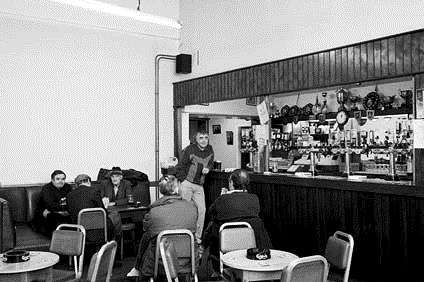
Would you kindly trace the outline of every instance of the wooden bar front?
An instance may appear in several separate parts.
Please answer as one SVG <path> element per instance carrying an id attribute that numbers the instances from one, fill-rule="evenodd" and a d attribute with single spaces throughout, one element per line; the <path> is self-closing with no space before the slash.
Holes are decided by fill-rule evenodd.
<path id="1" fill-rule="evenodd" d="M 262 218 L 274 244 L 274 248 L 291 252 L 299 256 L 323 254 L 328 237 L 337 230 L 349 233 L 354 237 L 355 243 L 352 264 L 352 276 L 365 281 L 423 281 L 421 266 L 422 256 L 424 249 L 424 192 L 410 185 L 399 185 L 388 182 L 372 183 L 355 182 L 344 179 L 333 179 L 301 178 L 285 175 L 265 175 L 252 173 L 249 192 L 257 194 L 260 200 Z M 204 184 L 207 208 L 219 195 L 222 187 L 228 187 L 228 173 L 212 171 Z"/>

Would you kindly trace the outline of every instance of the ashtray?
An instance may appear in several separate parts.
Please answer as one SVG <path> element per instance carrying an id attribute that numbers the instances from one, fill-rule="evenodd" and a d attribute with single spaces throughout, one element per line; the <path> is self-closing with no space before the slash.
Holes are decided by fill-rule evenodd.
<path id="1" fill-rule="evenodd" d="M 247 250 L 247 258 L 253 260 L 266 260 L 271 258 L 270 250 L 269 249 L 251 248 Z"/>
<path id="2" fill-rule="evenodd" d="M 30 258 L 30 256 L 29 251 L 21 250 L 17 250 L 15 251 L 9 251 L 3 254 L 1 260 L 6 263 L 16 263 L 28 261 Z"/>

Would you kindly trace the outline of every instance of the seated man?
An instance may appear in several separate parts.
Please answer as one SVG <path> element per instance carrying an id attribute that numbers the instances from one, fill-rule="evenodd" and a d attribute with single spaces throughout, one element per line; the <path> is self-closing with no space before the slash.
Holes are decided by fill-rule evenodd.
<path id="1" fill-rule="evenodd" d="M 89 208 L 102 208 L 104 209 L 100 194 L 100 192 L 96 189 L 91 187 L 91 179 L 88 175 L 84 174 L 80 174 L 75 178 L 75 182 L 76 188 L 68 194 L 67 200 L 68 202 L 68 211 L 69 211 L 72 223 L 76 224 L 78 221 L 78 214 L 82 209 Z M 114 227 L 111 220 L 107 217 L 108 238 L 114 238 L 115 236 Z"/>
<path id="2" fill-rule="evenodd" d="M 127 274 L 128 277 L 141 276 L 143 280 L 153 276 L 156 244 L 156 237 L 162 230 L 187 229 L 194 233 L 196 231 L 197 213 L 197 209 L 193 201 L 184 200 L 178 195 L 178 191 L 180 184 L 175 176 L 166 176 L 160 180 L 159 185 L 160 191 L 164 196 L 150 205 L 151 211 L 145 215 L 143 226 L 145 232 L 141 239 L 137 256 L 134 268 Z"/>
<path id="3" fill-rule="evenodd" d="M 70 185 L 65 182 L 66 176 L 64 172 L 60 170 L 55 170 L 51 175 L 51 182 L 43 186 L 40 194 L 40 198 L 36 209 L 33 224 L 35 229 L 39 232 L 51 237 L 52 233 L 60 223 L 70 223 L 70 218 L 67 209 L 67 195 L 72 190 Z"/>
<path id="4" fill-rule="evenodd" d="M 203 247 L 210 247 L 210 253 L 219 256 L 219 229 L 222 224 L 228 222 L 242 221 L 247 222 L 251 225 L 254 230 L 257 248 L 271 248 L 272 246 L 271 241 L 261 219 L 259 217 L 260 206 L 258 197 L 254 194 L 247 193 L 247 187 L 250 181 L 248 173 L 245 170 L 237 169 L 230 175 L 229 182 L 229 189 L 223 188 L 221 194 L 210 207 L 209 210 L 210 221 L 204 233 L 203 243 Z"/>
<path id="5" fill-rule="evenodd" d="M 132 190 L 131 183 L 128 181 L 123 179 L 123 175 L 122 171 L 120 167 L 113 167 L 109 175 L 109 180 L 102 182 L 103 186 L 101 192 L 102 199 L 105 205 L 115 205 L 113 204 L 119 205 L 126 204 L 128 201 L 127 197 L 132 194 Z"/>

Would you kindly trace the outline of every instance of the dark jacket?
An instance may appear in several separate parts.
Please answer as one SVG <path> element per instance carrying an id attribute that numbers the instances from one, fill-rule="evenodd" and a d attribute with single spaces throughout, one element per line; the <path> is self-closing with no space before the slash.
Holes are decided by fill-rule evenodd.
<path id="1" fill-rule="evenodd" d="M 41 215 L 45 209 L 49 210 L 50 212 L 54 212 L 61 211 L 60 200 L 62 198 L 66 198 L 68 194 L 72 189 L 69 184 L 65 183 L 63 187 L 59 189 L 57 188 L 50 182 L 42 187 L 39 200 L 36 211 L 36 215 Z"/>
<path id="2" fill-rule="evenodd" d="M 78 215 L 79 211 L 85 208 L 104 208 L 102 203 L 101 196 L 99 191 L 93 187 L 89 187 L 81 185 L 77 188 L 69 193 L 67 198 L 68 204 L 68 210 L 70 214 L 73 223 L 77 223 Z"/>
<path id="3" fill-rule="evenodd" d="M 100 187 L 101 195 L 102 199 L 104 197 L 108 197 L 111 203 L 112 202 L 116 202 L 117 205 L 122 205 L 128 203 L 127 196 L 132 193 L 132 189 L 131 184 L 128 180 L 122 179 L 118 188 L 118 192 L 116 196 L 115 196 L 112 182 L 110 180 L 104 181 L 102 183 L 102 187 Z"/>
<path id="4" fill-rule="evenodd" d="M 211 146 L 207 145 L 202 151 L 197 144 L 191 144 L 185 148 L 182 153 L 182 157 L 176 167 L 176 177 L 182 182 L 185 180 L 199 185 L 203 185 L 205 176 L 202 172 L 203 168 L 207 168 L 212 169 L 213 165 L 214 157 L 214 152 Z"/>
<path id="5" fill-rule="evenodd" d="M 139 250 L 137 256 L 135 266 L 143 275 L 148 277 L 153 275 L 154 264 L 156 243 L 156 238 L 160 231 L 178 229 L 188 229 L 194 233 L 196 229 L 197 215 L 197 208 L 193 202 L 184 200 L 179 196 L 164 196 L 151 204 L 151 208 L 150 212 L 146 214 L 143 223 L 143 227 L 145 231 L 140 242 Z"/>
<path id="6" fill-rule="evenodd" d="M 272 248 L 272 244 L 263 222 L 259 216 L 260 207 L 257 195 L 244 192 L 234 192 L 232 193 L 219 196 L 209 208 L 209 215 L 211 220 L 205 230 L 204 235 L 203 243 L 205 247 L 210 246 L 211 248 L 211 252 L 217 254 L 219 247 L 219 228 L 223 223 L 241 221 L 248 222 L 254 230 L 257 248 Z"/>

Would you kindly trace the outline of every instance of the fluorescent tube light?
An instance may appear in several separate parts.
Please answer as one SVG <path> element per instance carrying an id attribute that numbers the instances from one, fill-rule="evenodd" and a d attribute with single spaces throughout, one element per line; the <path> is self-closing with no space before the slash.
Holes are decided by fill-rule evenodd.
<path id="1" fill-rule="evenodd" d="M 49 1 L 67 5 L 69 6 L 78 7 L 89 10 L 116 16 L 129 18 L 138 21 L 147 23 L 151 23 L 165 26 L 177 29 L 181 29 L 181 25 L 178 21 L 168 18 L 154 15 L 134 10 L 134 11 L 129 9 L 97 1 L 91 0 L 47 0 Z"/>

